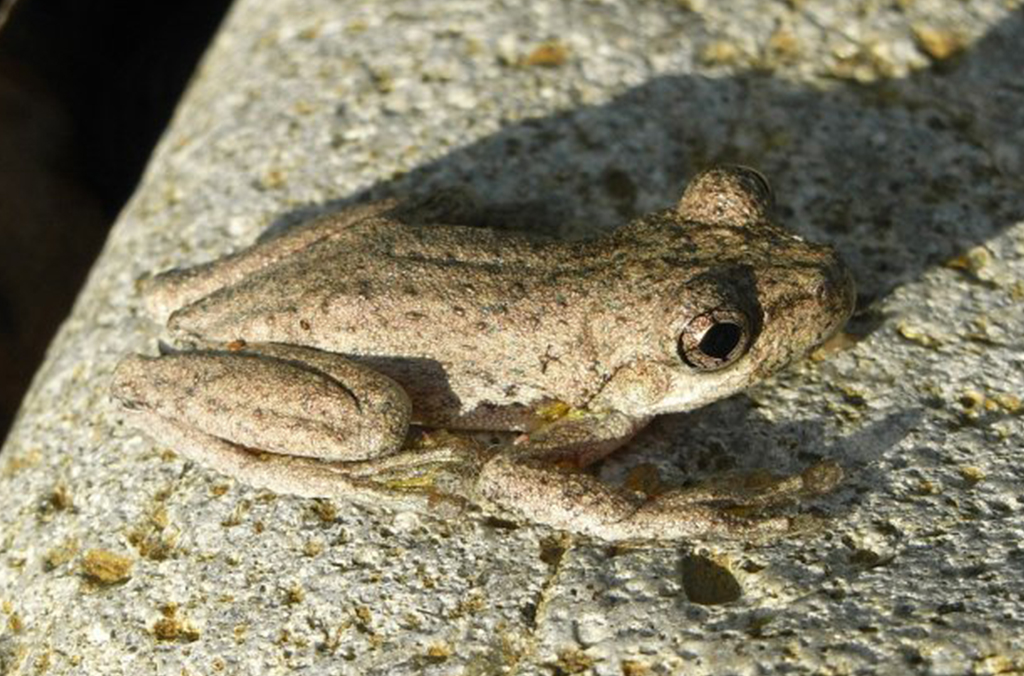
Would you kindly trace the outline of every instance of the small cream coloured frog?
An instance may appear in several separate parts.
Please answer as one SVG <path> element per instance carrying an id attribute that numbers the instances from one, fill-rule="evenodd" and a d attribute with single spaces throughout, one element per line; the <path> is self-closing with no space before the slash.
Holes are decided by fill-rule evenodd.
<path id="1" fill-rule="evenodd" d="M 446 195 L 414 205 L 383 202 L 346 209 L 206 265 L 164 273 L 149 281 L 149 306 L 189 348 L 154 357 L 128 356 L 115 372 L 112 394 L 149 434 L 190 458 L 251 484 L 287 494 L 407 502 L 425 506 L 474 503 L 491 511 L 611 540 L 786 531 L 791 521 L 759 510 L 832 489 L 842 476 L 836 464 L 822 462 L 797 476 L 771 481 L 720 480 L 650 496 L 608 486 L 581 469 L 621 446 L 655 415 L 690 410 L 740 391 L 814 349 L 843 326 L 855 302 L 850 275 L 832 249 L 803 241 L 770 223 L 771 191 L 760 173 L 741 167 L 719 167 L 697 175 L 675 208 L 647 215 L 605 237 L 587 242 L 543 242 L 508 233 L 453 224 L 470 220 L 471 203 Z M 487 443 L 463 430 L 504 431 L 504 440 Z"/>

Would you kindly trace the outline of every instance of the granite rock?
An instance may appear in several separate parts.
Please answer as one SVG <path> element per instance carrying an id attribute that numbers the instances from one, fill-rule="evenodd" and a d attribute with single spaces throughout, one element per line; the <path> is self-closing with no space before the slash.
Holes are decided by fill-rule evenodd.
<path id="1" fill-rule="evenodd" d="M 0 674 L 232 673 L 417 674 L 991 674 L 1024 672 L 1024 245 L 1024 51 L 1024 19 L 1018 2 L 978 0 L 739 2 L 611 0 L 329 2 L 325 0 L 237 1 L 36 378 L 0 458 Z M 849 475 L 840 490 L 816 503 L 826 528 L 770 543 L 700 541 L 616 548 L 535 527 L 466 516 L 449 518 L 267 494 L 192 465 L 127 427 L 106 393 L 112 367 L 128 351 L 154 351 L 161 330 L 143 315 L 135 281 L 146 272 L 213 259 L 271 230 L 370 196 L 425 194 L 444 186 L 469 185 L 491 205 L 535 204 L 520 226 L 567 238 L 593 236 L 636 214 L 672 204 L 689 174 L 716 161 L 759 166 L 774 181 L 782 217 L 795 231 L 839 247 L 859 282 L 859 309 L 842 342 L 749 392 L 693 413 L 663 418 L 599 470 L 610 482 L 652 464 L 667 483 L 730 467 L 794 471 L 826 456 L 841 462 Z"/>

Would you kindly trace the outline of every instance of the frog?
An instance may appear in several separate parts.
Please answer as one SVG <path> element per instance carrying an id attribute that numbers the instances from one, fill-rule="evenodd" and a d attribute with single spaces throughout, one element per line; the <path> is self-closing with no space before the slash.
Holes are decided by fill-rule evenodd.
<path id="1" fill-rule="evenodd" d="M 659 415 L 690 411 L 740 392 L 815 350 L 843 328 L 855 305 L 853 277 L 834 248 L 805 240 L 775 223 L 773 191 L 762 173 L 747 167 L 721 164 L 694 175 L 675 206 L 642 216 L 603 236 L 580 240 L 535 237 L 521 231 L 481 227 L 477 219 L 487 209 L 464 190 L 439 191 L 429 197 L 361 203 L 299 225 L 212 262 L 163 272 L 142 282 L 146 308 L 172 335 L 157 355 L 127 355 L 115 368 L 110 392 L 130 422 L 188 459 L 255 487 L 304 498 L 325 498 L 449 513 L 469 510 L 609 541 L 769 536 L 798 530 L 801 519 L 780 509 L 833 491 L 844 475 L 840 463 L 824 459 L 791 476 L 724 475 L 676 488 L 644 492 L 602 482 L 592 470 Z"/>

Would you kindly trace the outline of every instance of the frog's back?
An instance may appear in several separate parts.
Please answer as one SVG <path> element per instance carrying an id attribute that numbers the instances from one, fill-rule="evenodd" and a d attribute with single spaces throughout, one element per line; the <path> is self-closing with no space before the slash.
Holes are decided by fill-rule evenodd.
<path id="1" fill-rule="evenodd" d="M 441 382 L 464 407 L 473 402 L 508 405 L 541 399 L 584 400 L 605 376 L 586 355 L 594 348 L 587 343 L 586 318 L 595 260 L 588 260 L 582 244 L 541 242 L 497 231 L 458 226 L 410 226 L 383 219 L 368 219 L 310 245 L 205 296 L 173 314 L 170 324 L 174 330 L 210 341 L 272 342 L 308 346 L 365 359 L 412 389 L 431 387 L 420 381 Z"/>

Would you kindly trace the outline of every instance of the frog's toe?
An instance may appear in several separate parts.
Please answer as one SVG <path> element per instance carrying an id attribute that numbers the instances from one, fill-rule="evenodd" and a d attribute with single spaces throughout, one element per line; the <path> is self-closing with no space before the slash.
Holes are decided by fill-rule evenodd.
<path id="1" fill-rule="evenodd" d="M 730 474 L 709 479 L 698 484 L 673 492 L 680 503 L 730 505 L 736 508 L 756 509 L 775 506 L 829 493 L 841 482 L 843 475 L 841 467 L 835 461 L 827 460 L 818 463 L 796 475 L 778 477 L 764 471 Z"/>

